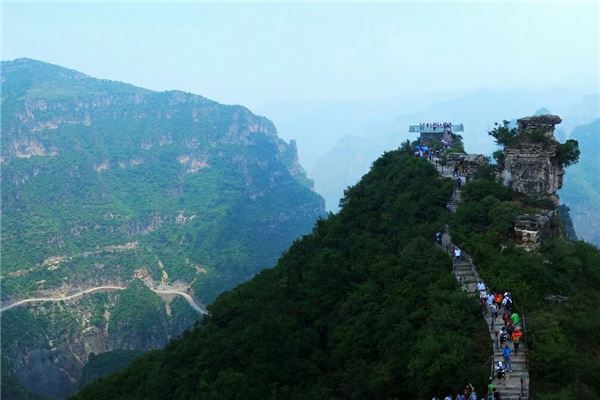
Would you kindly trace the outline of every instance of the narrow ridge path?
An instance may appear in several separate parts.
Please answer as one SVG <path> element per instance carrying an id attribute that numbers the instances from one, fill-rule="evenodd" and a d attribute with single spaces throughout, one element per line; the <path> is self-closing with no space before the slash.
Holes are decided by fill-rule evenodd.
<path id="1" fill-rule="evenodd" d="M 106 285 L 90 288 L 67 296 L 57 297 L 50 297 L 30 298 L 24 299 L 0 308 L 0 313 L 16 307 L 30 303 L 43 302 L 57 302 L 77 298 L 89 293 L 100 291 L 123 290 L 127 287 L 119 286 Z M 209 314 L 203 306 L 199 304 L 187 293 L 174 290 L 164 290 L 150 289 L 154 292 L 160 295 L 178 295 L 183 297 L 194 310 L 202 314 Z"/>
<path id="2" fill-rule="evenodd" d="M 504 361 L 497 337 L 496 332 L 504 324 L 500 316 L 494 321 L 489 312 L 485 312 L 483 316 L 487 326 L 491 341 L 493 352 L 493 361 L 490 370 L 493 381 L 503 400 L 525 400 L 529 398 L 529 376 L 525 341 L 520 342 L 519 354 L 511 354 L 512 372 L 507 372 L 505 382 L 499 381 L 491 369 L 500 361 Z M 442 248 L 450 254 L 453 264 L 453 274 L 461 286 L 462 290 L 473 296 L 480 297 L 476 285 L 481 279 L 470 256 L 461 249 L 462 257 L 457 260 L 453 257 L 452 250 L 458 246 L 452 243 L 448 224 L 442 236 Z M 451 212 L 455 212 L 461 200 L 461 190 L 455 186 L 449 203 Z M 457 179 L 452 174 L 451 169 L 440 166 L 434 158 L 433 164 L 441 177 Z"/>

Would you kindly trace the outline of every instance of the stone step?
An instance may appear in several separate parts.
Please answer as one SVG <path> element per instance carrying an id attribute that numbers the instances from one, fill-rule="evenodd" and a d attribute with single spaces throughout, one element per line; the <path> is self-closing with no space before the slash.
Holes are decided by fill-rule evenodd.
<path id="1" fill-rule="evenodd" d="M 464 273 L 456 272 L 456 276 L 457 276 L 462 279 L 466 282 L 469 281 L 468 283 L 473 283 L 477 284 L 479 281 L 478 277 L 474 274 L 472 272 L 466 273 Z"/>

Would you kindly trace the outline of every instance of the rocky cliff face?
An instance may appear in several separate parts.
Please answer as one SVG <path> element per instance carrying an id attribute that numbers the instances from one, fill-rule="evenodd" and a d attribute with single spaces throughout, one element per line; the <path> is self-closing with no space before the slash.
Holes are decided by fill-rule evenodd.
<path id="1" fill-rule="evenodd" d="M 34 392 L 55 398 L 63 398 L 76 392 L 79 388 L 82 371 L 91 354 L 99 354 L 119 349 L 151 350 L 164 347 L 171 338 L 177 336 L 192 325 L 199 317 L 180 299 L 170 305 L 178 308 L 178 313 L 167 314 L 167 305 L 150 293 L 143 294 L 155 300 L 156 307 L 138 307 L 136 312 L 125 315 L 118 311 L 124 307 L 135 306 L 127 303 L 127 293 L 89 294 L 85 300 L 72 300 L 61 303 L 35 305 L 28 309 L 14 309 L 3 315 L 2 366 L 12 370 L 25 387 Z M 145 328 L 135 327 L 136 321 L 145 320 Z M 28 330 L 27 335 L 23 336 L 17 331 Z M 138 288 L 131 291 L 139 291 L 144 289 Z"/>
<path id="2" fill-rule="evenodd" d="M 554 136 L 555 125 L 561 122 L 560 117 L 553 115 L 541 115 L 518 119 L 518 139 L 504 148 L 504 165 L 501 174 L 502 179 L 506 185 L 519 192 L 526 194 L 536 200 L 543 201 L 547 200 L 555 209 L 559 204 L 557 192 L 562 186 L 564 172 L 563 168 L 556 159 L 558 143 Z"/>
<path id="3" fill-rule="evenodd" d="M 531 116 L 517 120 L 518 126 L 516 134 L 504 147 L 499 174 L 504 183 L 514 190 L 526 195 L 534 204 L 536 211 L 518 216 L 514 222 L 514 228 L 515 240 L 526 248 L 532 249 L 549 237 L 561 233 L 558 210 L 559 202 L 558 190 L 563 186 L 564 167 L 559 155 L 559 149 L 561 145 L 554 136 L 555 126 L 561 122 L 561 118 L 555 115 L 544 114 Z"/>

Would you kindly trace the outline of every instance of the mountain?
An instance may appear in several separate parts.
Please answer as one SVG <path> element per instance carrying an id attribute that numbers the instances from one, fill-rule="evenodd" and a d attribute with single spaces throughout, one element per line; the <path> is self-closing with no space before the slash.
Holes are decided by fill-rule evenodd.
<path id="1" fill-rule="evenodd" d="M 336 210 L 340 198 L 346 188 L 355 184 L 367 171 L 372 161 L 376 159 L 381 153 L 381 148 L 386 148 L 388 143 L 384 143 L 380 140 L 367 139 L 362 137 L 351 136 L 347 136 L 342 139 L 330 150 L 318 160 L 313 172 L 314 176 L 319 178 L 315 182 L 315 190 L 325 198 L 328 208 Z"/>
<path id="2" fill-rule="evenodd" d="M 262 269 L 273 265 L 281 253 L 296 239 L 309 231 L 316 220 L 324 214 L 324 204 L 298 162 L 296 145 L 280 139 L 272 122 L 239 105 L 224 105 L 197 95 L 177 91 L 155 92 L 119 82 L 97 79 L 62 67 L 28 59 L 2 62 L 2 136 L 1 140 L 2 192 L 2 306 L 27 298 L 64 296 L 102 285 L 129 289 L 95 292 L 66 302 L 46 303 L 3 311 L 2 346 L 4 366 L 13 369 L 20 380 L 35 392 L 60 397 L 73 392 L 89 353 L 121 349 L 142 350 L 159 347 L 194 323 L 199 317 L 180 293 L 189 294 L 195 302 L 209 303 L 223 291 L 248 279 Z"/>
<path id="3" fill-rule="evenodd" d="M 579 163 L 571 167 L 564 179 L 564 184 L 560 194 L 562 200 L 570 209 L 570 213 L 578 237 L 600 247 L 600 157 L 600 119 L 596 119 L 591 123 L 577 126 L 571 131 L 570 138 L 577 140 L 582 151 L 580 156 Z"/>
<path id="4" fill-rule="evenodd" d="M 358 118 L 373 107 L 364 106 L 362 112 L 352 108 L 337 110 L 338 120 L 343 122 L 325 125 L 329 130 L 329 136 L 339 136 L 332 148 L 325 139 L 320 139 L 324 134 L 312 139 L 320 142 L 313 147 L 321 152 L 314 163 L 309 164 L 310 175 L 314 180 L 317 191 L 325 197 L 327 210 L 335 211 L 345 188 L 355 184 L 360 176 L 367 172 L 372 162 L 384 151 L 395 149 L 406 139 L 414 140 L 417 136 L 408 133 L 408 125 L 430 121 L 452 121 L 464 124 L 465 132 L 461 133 L 464 139 L 465 146 L 473 152 L 491 155 L 496 148 L 493 141 L 487 134 L 493 127 L 493 121 L 500 122 L 504 119 L 511 120 L 524 114 L 522 110 L 541 111 L 541 104 L 562 116 L 563 122 L 558 127 L 557 136 L 562 140 L 569 138 L 562 132 L 569 132 L 574 126 L 594 118 L 598 118 L 597 96 L 585 96 L 562 89 L 556 89 L 540 91 L 514 90 L 498 90 L 482 89 L 460 96 L 444 96 L 428 98 L 411 105 L 397 101 L 395 109 L 388 104 L 382 104 L 377 112 L 373 111 L 371 118 Z M 308 139 L 299 140 L 301 150 Z M 352 142 L 345 139 L 347 135 L 353 136 Z M 353 122 L 350 128 L 345 121 Z M 304 135 L 315 130 L 307 129 Z M 286 129 L 293 132 L 293 125 Z M 309 126 L 305 123 L 298 126 Z"/>
<path id="5" fill-rule="evenodd" d="M 526 314 L 527 326 L 522 342 L 527 344 L 533 398 L 598 398 L 600 387 L 597 376 L 600 339 L 597 334 L 600 309 L 600 251 L 589 244 L 552 237 L 539 248 L 527 250 L 515 243 L 512 228 L 515 216 L 532 209 L 525 199 L 501 184 L 485 168 L 463 188 L 464 201 L 450 218 L 444 208 L 452 192 L 453 180 L 440 178 L 430 163 L 412 156 L 410 149 L 384 153 L 357 185 L 345 192 L 340 212 L 316 224 L 313 233 L 294 243 L 273 269 L 263 271 L 253 279 L 220 296 L 210 307 L 210 313 L 200 326 L 171 342 L 164 350 L 149 353 L 121 372 L 87 386 L 74 400 L 191 398 L 214 399 L 425 399 L 437 394 L 453 394 L 470 381 L 478 389 L 486 386 L 489 374 L 490 335 L 479 311 L 478 299 L 461 291 L 451 272 L 450 256 L 433 244 L 433 233 L 450 221 L 452 234 L 475 258 L 482 277 L 495 289 L 510 288 L 517 313 Z M 514 387 L 510 399 L 519 397 Z M 546 299 L 553 294 L 560 302 Z"/>
<path id="6" fill-rule="evenodd" d="M 318 222 L 311 234 L 298 241 L 284 254 L 275 268 L 263 271 L 250 281 L 220 296 L 210 307 L 210 314 L 199 327 L 172 342 L 162 351 L 150 353 L 135 362 L 126 370 L 89 386 L 78 395 L 77 399 L 193 398 L 214 399 L 234 399 L 424 398 L 438 391 L 453 391 L 471 381 L 476 385 L 483 385 L 490 368 L 486 367 L 488 337 L 475 300 L 462 293 L 452 275 L 450 258 L 429 239 L 448 219 L 444 206 L 452 190 L 452 181 L 440 181 L 432 165 L 400 152 L 390 152 L 375 162 L 373 170 L 347 192 L 340 213 Z"/>

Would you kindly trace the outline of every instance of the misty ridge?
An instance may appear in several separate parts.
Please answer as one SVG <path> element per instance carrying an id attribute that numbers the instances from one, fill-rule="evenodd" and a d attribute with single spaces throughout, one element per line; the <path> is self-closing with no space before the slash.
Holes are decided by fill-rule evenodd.
<path id="1" fill-rule="evenodd" d="M 573 129 L 578 126 L 587 124 L 600 117 L 599 95 L 582 93 L 566 89 L 557 88 L 545 90 L 499 90 L 483 89 L 457 97 L 447 93 L 383 100 L 344 102 L 333 102 L 312 104 L 291 102 L 263 106 L 259 111 L 270 116 L 277 124 L 282 137 L 293 137 L 298 141 L 299 157 L 315 184 L 315 190 L 325 198 L 327 210 L 337 211 L 339 199 L 347 187 L 355 184 L 382 152 L 396 148 L 403 141 L 411 138 L 407 127 L 418 121 L 450 120 L 465 123 L 465 131 L 462 135 L 466 146 L 473 152 L 491 156 L 496 147 L 487 132 L 493 128 L 493 123 L 517 118 L 526 110 L 531 114 L 540 112 L 561 114 L 563 121 L 557 128 L 557 136 L 562 140 L 568 139 Z M 595 243 L 600 243 L 596 234 L 591 234 L 580 216 L 574 223 L 585 232 L 584 238 Z M 578 190 L 573 178 L 567 175 L 563 192 L 568 193 Z M 590 160 L 595 156 L 593 145 L 584 149 L 583 159 Z M 578 171 L 580 167 L 575 166 L 574 170 Z"/>

